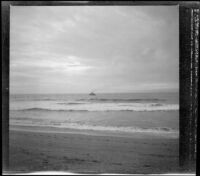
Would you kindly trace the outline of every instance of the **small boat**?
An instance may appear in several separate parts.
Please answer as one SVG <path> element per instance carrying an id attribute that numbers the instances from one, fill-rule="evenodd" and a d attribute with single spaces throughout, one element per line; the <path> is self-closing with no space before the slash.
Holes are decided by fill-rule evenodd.
<path id="1" fill-rule="evenodd" d="M 93 92 L 92 91 L 89 95 L 92 96 L 94 96 L 97 95 Z"/>

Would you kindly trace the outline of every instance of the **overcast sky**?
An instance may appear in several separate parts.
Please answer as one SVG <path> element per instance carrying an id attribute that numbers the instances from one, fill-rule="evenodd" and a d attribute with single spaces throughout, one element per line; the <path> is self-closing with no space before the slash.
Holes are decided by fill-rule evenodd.
<path id="1" fill-rule="evenodd" d="M 179 44 L 178 6 L 73 6 L 51 6 L 47 7 L 43 6 L 23 6 L 11 6 L 10 43 L 10 93 L 87 93 L 93 90 L 97 92 L 134 92 L 169 91 L 177 91 L 179 87 Z"/>

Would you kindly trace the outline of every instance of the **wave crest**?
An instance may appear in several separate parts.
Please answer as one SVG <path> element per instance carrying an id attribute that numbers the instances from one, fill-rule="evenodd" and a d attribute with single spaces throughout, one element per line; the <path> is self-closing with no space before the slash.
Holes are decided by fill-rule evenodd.
<path id="1" fill-rule="evenodd" d="M 154 98 L 144 99 L 119 99 L 113 98 L 115 99 L 103 98 L 92 98 L 88 99 L 79 99 L 76 101 L 86 101 L 90 102 L 88 101 L 95 102 L 120 102 L 118 103 L 123 102 L 152 102 L 165 101 L 165 99 L 158 99 Z"/>
<path id="2" fill-rule="evenodd" d="M 24 123 L 24 120 L 23 123 L 11 122 L 12 125 L 27 126 L 47 127 L 53 127 L 63 129 L 85 130 L 92 131 L 116 132 L 125 133 L 149 133 L 157 135 L 169 135 L 174 137 L 178 137 L 179 131 L 171 128 L 165 127 L 146 128 L 139 127 L 123 126 L 108 126 L 90 125 L 92 124 L 88 125 L 83 123 L 82 124 L 78 123 L 73 123 L 52 122 L 46 123 L 44 124 L 40 122 L 39 123 L 35 122 L 34 123 L 30 121 L 31 122 Z"/>
<path id="3" fill-rule="evenodd" d="M 62 111 L 75 112 L 73 111 L 81 112 L 106 111 L 104 112 L 111 111 L 170 111 L 179 110 L 179 105 L 177 104 L 162 104 L 156 103 L 152 104 L 153 103 L 149 104 L 106 104 L 70 104 L 66 105 L 64 103 L 62 106 L 60 105 L 54 107 L 50 106 L 52 107 L 45 106 L 47 107 L 25 107 L 13 109 L 11 110 L 28 111 Z"/>

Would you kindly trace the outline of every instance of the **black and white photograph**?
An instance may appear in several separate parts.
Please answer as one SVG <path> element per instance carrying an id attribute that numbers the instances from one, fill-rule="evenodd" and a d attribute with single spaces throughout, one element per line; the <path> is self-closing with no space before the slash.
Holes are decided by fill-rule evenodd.
<path id="1" fill-rule="evenodd" d="M 82 6 L 22 6 L 10 6 L 9 90 L 9 170 L 15 173 L 50 171 L 59 171 L 71 173 L 159 174 L 180 172 L 179 159 L 180 98 L 179 65 L 179 5 L 158 5 L 144 6 L 140 5 Z"/>

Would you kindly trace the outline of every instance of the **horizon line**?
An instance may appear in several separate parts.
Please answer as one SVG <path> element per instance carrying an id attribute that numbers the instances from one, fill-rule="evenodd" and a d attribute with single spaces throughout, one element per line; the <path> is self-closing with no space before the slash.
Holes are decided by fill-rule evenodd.
<path id="1" fill-rule="evenodd" d="M 174 91 L 170 90 L 172 91 L 147 91 L 143 92 L 145 91 L 141 92 L 143 91 L 139 92 L 102 92 L 96 93 L 95 91 L 95 94 L 123 94 L 138 93 L 179 93 L 179 90 L 172 90 Z M 78 92 L 80 93 L 76 92 L 71 92 L 69 93 L 9 93 L 9 95 L 17 95 L 15 94 L 22 95 L 30 94 L 34 95 L 41 94 L 47 94 L 45 95 L 50 94 L 88 94 L 89 96 L 90 92 Z"/>

